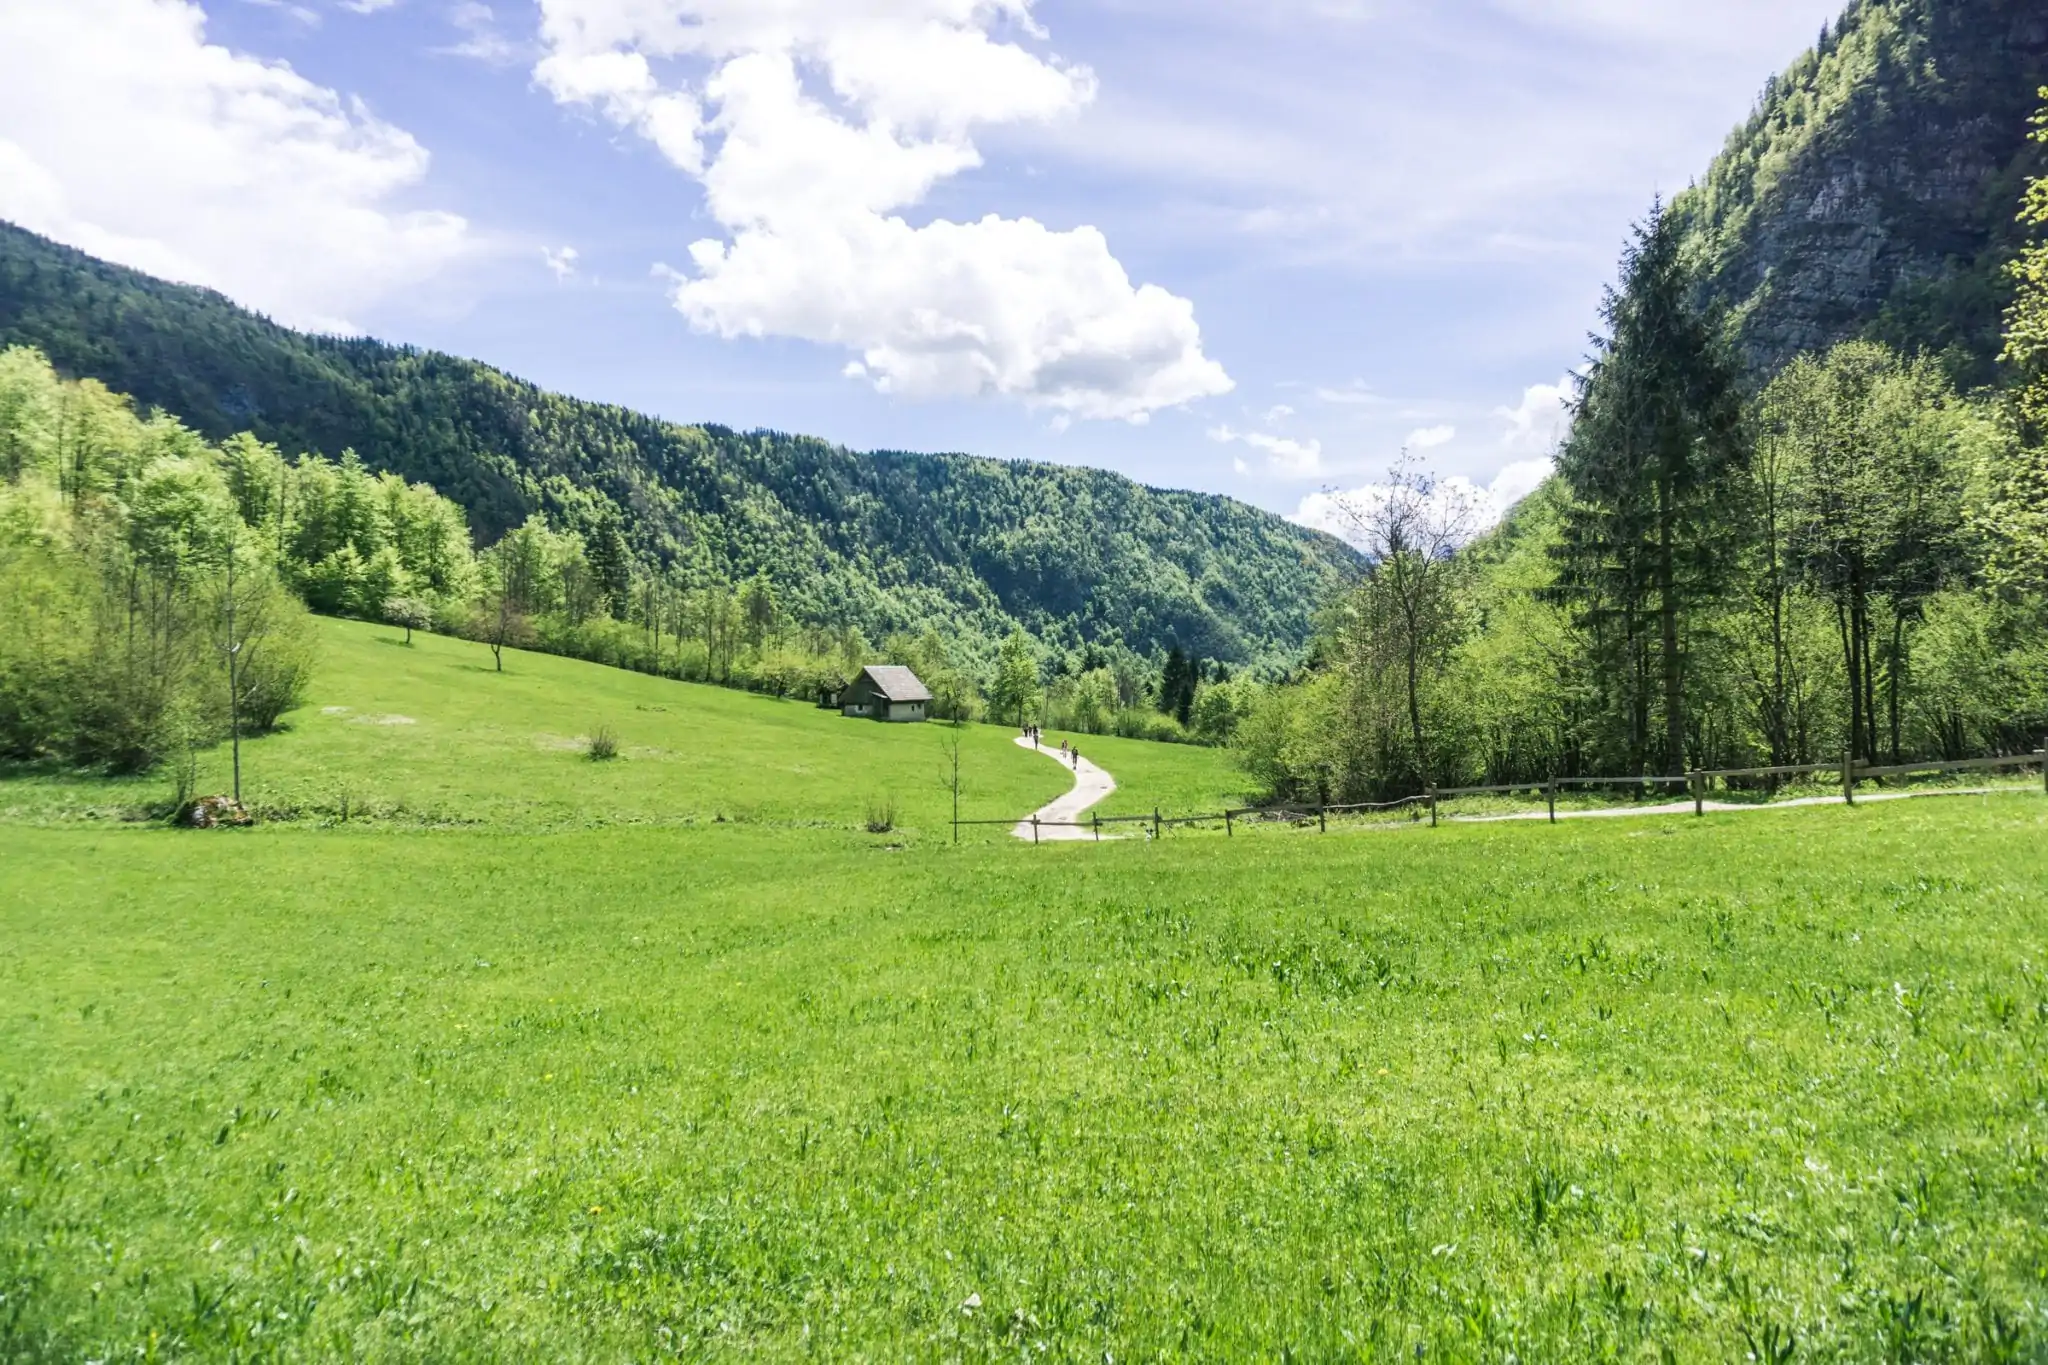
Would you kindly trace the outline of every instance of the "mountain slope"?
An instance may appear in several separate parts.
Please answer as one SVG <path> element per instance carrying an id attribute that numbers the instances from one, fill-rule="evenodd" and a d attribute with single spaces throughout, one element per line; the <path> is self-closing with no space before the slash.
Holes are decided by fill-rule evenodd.
<path id="1" fill-rule="evenodd" d="M 466 507 L 479 538 L 490 540 L 537 509 L 584 531 L 618 515 L 639 552 L 661 561 L 698 560 L 738 577 L 766 571 L 798 617 L 870 632 L 937 627 L 986 644 L 1019 623 L 1054 644 L 1120 640 L 1146 652 L 1174 643 L 1205 656 L 1243 663 L 1282 662 L 1303 648 L 1328 587 L 1356 571 L 1357 558 L 1336 540 L 1224 497 L 1154 490 L 1107 472 L 952 455 L 860 454 L 811 438 L 672 424 L 624 409 L 557 396 L 474 361 L 365 340 L 312 337 L 277 326 L 208 291 L 164 283 L 0 223 L 0 345 L 35 345 L 67 374 L 93 377 L 216 438 L 247 428 L 291 451 L 357 450 L 369 465 L 428 482 Z"/>
<path id="2" fill-rule="evenodd" d="M 2048 81 L 2048 10 L 2037 0 L 1855 0 L 1820 43 L 1769 84 L 1750 119 L 1736 131 L 1703 180 L 1673 203 L 1704 265 L 1706 297 L 1726 310 L 1751 370 L 1768 376 L 1797 355 L 1854 336 L 1871 336 L 1913 349 L 1948 351 L 1957 376 L 1970 385 L 1990 382 L 2000 347 L 2000 317 L 2009 293 L 2002 271 L 2020 241 L 2014 218 L 2026 177 L 2040 169 L 2040 153 L 2027 142 L 2028 122 Z"/>

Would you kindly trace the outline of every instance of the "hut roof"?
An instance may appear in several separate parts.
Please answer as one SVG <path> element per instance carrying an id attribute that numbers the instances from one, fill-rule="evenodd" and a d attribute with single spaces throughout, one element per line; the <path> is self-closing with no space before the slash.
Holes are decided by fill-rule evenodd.
<path id="1" fill-rule="evenodd" d="M 912 670 L 901 666 L 868 666 L 861 671 L 879 695 L 891 702 L 930 702 L 933 696 Z"/>

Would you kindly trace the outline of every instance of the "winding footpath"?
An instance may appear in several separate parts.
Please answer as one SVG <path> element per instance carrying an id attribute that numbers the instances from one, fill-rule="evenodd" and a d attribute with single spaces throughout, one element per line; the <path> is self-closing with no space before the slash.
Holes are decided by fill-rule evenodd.
<path id="1" fill-rule="evenodd" d="M 1067 841 L 1090 840 L 1096 837 L 1091 829 L 1076 827 L 1087 811 L 1116 791 L 1116 783 L 1109 773 L 1085 758 L 1071 763 L 1055 749 L 1045 748 L 1020 735 L 1014 742 L 1024 749 L 1038 752 L 1074 773 L 1074 785 L 1071 791 L 1036 811 L 1035 818 L 1040 822 L 1035 831 L 1031 816 L 1020 822 L 1012 832 L 1023 841 Z"/>

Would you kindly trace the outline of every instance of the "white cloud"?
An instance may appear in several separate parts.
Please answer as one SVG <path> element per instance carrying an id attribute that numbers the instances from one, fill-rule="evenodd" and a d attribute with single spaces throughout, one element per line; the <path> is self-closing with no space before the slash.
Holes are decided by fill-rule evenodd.
<path id="1" fill-rule="evenodd" d="M 1555 384 L 1539 384 L 1528 387 L 1516 408 L 1502 407 L 1494 411 L 1506 424 L 1502 444 L 1518 451 L 1546 454 L 1552 453 L 1570 431 L 1570 417 L 1568 406 L 1577 391 L 1572 376 L 1566 375 Z"/>
<path id="2" fill-rule="evenodd" d="M 265 8 L 276 10 L 285 14 L 297 22 L 310 28 L 318 26 L 322 21 L 322 14 L 305 4 L 287 2 L 289 0 L 246 0 L 246 2 Z M 344 8 L 353 8 L 345 4 Z"/>
<path id="3" fill-rule="evenodd" d="M 1269 409 L 1265 415 L 1265 420 L 1268 426 L 1276 426 L 1282 424 L 1295 415 L 1295 409 L 1289 405 L 1280 404 Z"/>
<path id="4" fill-rule="evenodd" d="M 506 66 L 529 59 L 532 53 L 529 48 L 508 38 L 499 28 L 493 8 L 480 0 L 461 0 L 448 11 L 448 23 L 463 35 L 461 41 L 442 50 L 451 55 L 465 57 L 494 66 Z"/>
<path id="5" fill-rule="evenodd" d="M 703 182 L 708 210 L 727 235 L 691 244 L 692 274 L 674 284 L 674 304 L 697 329 L 725 337 L 793 337 L 856 352 L 859 376 L 883 392 L 914 398 L 1001 395 L 1068 417 L 1143 421 L 1157 410 L 1228 391 L 1232 381 L 1204 354 L 1191 303 L 1153 285 L 1134 285 L 1097 229 L 1058 231 L 1029 218 L 911 224 L 900 212 L 921 203 L 938 184 L 982 163 L 971 134 L 976 126 L 1051 120 L 1073 113 L 1095 97 L 1094 75 L 1005 38 L 1040 38 L 1023 0 L 542 0 L 544 56 L 534 76 L 560 103 L 585 106 L 649 139 L 672 164 Z"/>
<path id="6" fill-rule="evenodd" d="M 1544 458 L 1518 462 L 1505 467 L 1490 484 L 1482 487 L 1462 474 L 1437 481 L 1431 494 L 1439 518 L 1454 511 L 1466 521 L 1468 535 L 1477 536 L 1497 526 L 1513 508 L 1554 472 L 1551 460 Z M 1369 484 L 1348 490 L 1319 492 L 1304 497 L 1290 520 L 1307 527 L 1326 531 L 1362 548 L 1360 531 L 1352 510 L 1374 508 L 1395 494 L 1390 485 Z"/>
<path id="7" fill-rule="evenodd" d="M 1507 466 L 1495 477 L 1488 490 L 1493 506 L 1497 512 L 1496 521 L 1505 516 L 1513 507 L 1538 489 L 1555 471 L 1555 462 L 1551 457 L 1543 457 L 1516 462 Z"/>
<path id="8" fill-rule="evenodd" d="M 395 203 L 425 177 L 429 155 L 412 137 L 282 64 L 262 62 L 204 42 L 204 13 L 186 0 L 67 0 L 60 4 L 0 4 L 0 217 L 103 257 L 177 280 L 218 288 L 239 301 L 298 324 L 346 331 L 349 313 L 434 275 L 471 246 L 466 222 L 451 213 L 406 210 Z"/>
<path id="9" fill-rule="evenodd" d="M 1457 433 L 1457 427 L 1449 425 L 1438 425 L 1428 428 L 1418 429 L 1410 433 L 1405 443 L 1408 448 L 1419 452 L 1439 448 L 1455 440 Z"/>
<path id="10" fill-rule="evenodd" d="M 1300 440 L 1261 432 L 1240 432 L 1226 425 L 1209 429 L 1209 439 L 1221 443 L 1241 443 L 1266 453 L 1269 468 L 1275 472 L 1292 477 L 1306 477 L 1321 472 L 1323 449 L 1319 439 Z M 1240 459 L 1234 461 L 1234 467 L 1239 474 L 1248 472 L 1245 462 Z"/>
<path id="11" fill-rule="evenodd" d="M 1376 393 L 1360 379 L 1342 387 L 1319 387 L 1314 392 L 1318 400 L 1330 405 L 1372 407 L 1385 406 L 1394 401 Z"/>
<path id="12" fill-rule="evenodd" d="M 543 257 L 548 268 L 559 280 L 567 280 L 576 274 L 576 262 L 579 258 L 579 253 L 576 248 L 569 246 L 558 248 L 542 248 Z"/>

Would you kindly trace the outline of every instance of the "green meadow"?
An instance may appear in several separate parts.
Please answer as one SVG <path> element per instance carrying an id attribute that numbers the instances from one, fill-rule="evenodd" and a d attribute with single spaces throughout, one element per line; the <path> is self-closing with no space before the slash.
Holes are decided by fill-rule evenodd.
<path id="1" fill-rule="evenodd" d="M 800 699 L 779 700 L 508 649 L 502 674 L 485 645 L 418 633 L 409 647 L 392 627 L 323 619 L 321 664 L 308 702 L 280 734 L 245 745 L 245 801 L 272 819 L 304 824 L 358 823 L 532 831 L 626 825 L 752 824 L 850 829 L 864 824 L 870 808 L 892 805 L 907 832 L 934 838 L 951 819 L 951 744 L 960 743 L 961 816 L 968 820 L 1022 818 L 1072 785 L 1054 761 L 1017 748 L 1014 729 L 992 726 L 892 726 L 849 720 Z M 1088 737 L 1085 752 L 1134 785 L 1103 806 L 1103 814 L 1149 812 L 1154 802 L 1217 809 L 1240 798 L 1243 777 L 1223 750 Z M 93 818 L 116 820 L 170 799 L 164 775 L 112 780 L 52 771 L 0 781 L 0 819 L 16 823 Z M 230 751 L 224 746 L 200 754 L 199 790 L 226 791 L 230 783 Z M 617 735 L 620 759 L 591 763 L 586 739 L 602 726 Z"/>
<path id="2" fill-rule="evenodd" d="M 941 747 L 959 735 L 970 817 L 1014 818 L 1065 788 L 1062 772 L 997 729 L 881 728 L 781 702 L 521 655 L 498 677 L 479 647 L 335 624 L 313 704 L 245 752 L 251 797 L 276 816 L 252 831 L 184 832 L 124 819 L 164 785 L 24 774 L 0 786 L 0 1360 L 1212 1359 L 1538 1361 L 2039 1361 L 2048 1355 L 2048 803 L 2033 790 L 1766 815 L 1185 837 L 1031 848 L 993 830 L 953 847 Z M 1083 748 L 1120 778 L 1119 809 L 1210 807 L 1240 795 L 1226 754 L 1092 739 Z M 578 742 L 599 724 L 618 731 L 625 756 L 595 764 Z M 875 799 L 899 805 L 896 831 L 864 832 Z"/>

